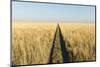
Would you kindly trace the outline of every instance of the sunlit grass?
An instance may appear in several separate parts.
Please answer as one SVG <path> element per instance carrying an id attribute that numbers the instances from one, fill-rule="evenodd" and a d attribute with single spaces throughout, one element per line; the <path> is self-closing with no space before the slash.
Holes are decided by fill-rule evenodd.
<path id="1" fill-rule="evenodd" d="M 70 59 L 72 62 L 77 61 L 91 61 L 95 60 L 95 56 L 96 58 L 95 53 L 96 46 L 94 45 L 96 45 L 95 42 L 95 24 L 93 23 L 60 23 L 60 26 L 62 31 L 66 46 L 66 50 L 69 51 L 70 55 L 72 58 Z"/>
<path id="2" fill-rule="evenodd" d="M 19 64 L 17 65 L 25 64 L 23 65 L 30 64 L 44 64 L 48 63 L 49 59 L 49 56 L 52 45 L 54 35 L 56 27 L 56 24 L 54 23 L 49 24 L 51 23 L 15 23 L 13 24 L 12 33 L 12 58 L 13 64 Z"/>
<path id="3" fill-rule="evenodd" d="M 53 43 L 54 35 L 56 30 L 57 24 L 55 23 L 41 23 L 41 22 L 36 23 L 28 22 L 30 23 L 24 22 L 16 22 L 12 24 L 12 60 L 13 64 L 21 65 L 34 64 L 47 64 L 49 62 L 49 58 L 51 50 L 52 45 Z M 59 25 L 61 29 L 62 34 L 65 42 L 66 47 L 66 51 L 70 52 L 69 53 L 70 59 L 71 62 L 80 61 L 90 61 L 95 60 L 96 55 L 95 54 L 95 48 L 96 50 L 95 41 L 95 24 L 91 23 L 59 23 Z M 61 50 L 59 45 L 60 45 L 59 40 L 60 39 L 56 39 L 56 44 L 59 44 L 58 46 L 54 46 L 60 49 L 54 49 L 53 59 L 53 63 L 57 63 L 57 59 L 59 59 L 60 62 L 58 63 L 62 63 Z M 56 36 L 59 38 L 59 35 Z M 59 34 L 59 33 L 60 32 L 56 33 Z"/>

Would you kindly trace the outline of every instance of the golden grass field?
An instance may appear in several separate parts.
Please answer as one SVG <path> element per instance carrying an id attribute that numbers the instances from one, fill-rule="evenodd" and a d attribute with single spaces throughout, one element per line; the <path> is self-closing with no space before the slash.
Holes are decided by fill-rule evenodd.
<path id="1" fill-rule="evenodd" d="M 19 64 L 17 65 L 26 64 L 46 64 L 48 61 L 49 56 L 50 52 L 50 49 L 52 45 L 54 33 L 55 33 L 56 25 L 55 23 L 50 24 L 46 23 L 14 23 L 12 26 L 12 60 L 13 64 Z"/>
<path id="2" fill-rule="evenodd" d="M 13 22 L 12 27 L 12 60 L 13 64 L 19 65 L 36 64 L 47 64 L 49 60 L 50 51 L 52 46 L 52 41 L 53 43 L 54 36 L 56 29 L 57 24 L 55 23 L 31 23 L 17 22 Z M 63 35 L 66 46 L 66 50 L 69 51 L 71 59 L 70 57 L 70 61 L 72 62 L 77 61 L 90 61 L 95 60 L 95 55 L 96 57 L 95 52 L 96 47 L 95 44 L 95 24 L 91 23 L 61 23 L 59 24 Z"/>
<path id="3" fill-rule="evenodd" d="M 95 38 L 95 24 L 93 23 L 61 23 L 60 25 L 64 39 L 65 40 L 66 48 L 70 54 L 71 60 L 72 62 L 79 61 L 91 61 L 95 60 L 96 55 L 95 54 L 96 47 Z"/>

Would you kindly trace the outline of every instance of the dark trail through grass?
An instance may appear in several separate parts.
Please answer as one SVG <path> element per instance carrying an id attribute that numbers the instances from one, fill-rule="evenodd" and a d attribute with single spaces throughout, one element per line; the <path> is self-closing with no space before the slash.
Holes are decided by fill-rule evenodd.
<path id="1" fill-rule="evenodd" d="M 56 63 L 63 63 L 70 62 L 70 57 L 68 51 L 66 51 L 65 44 L 61 31 L 59 24 L 58 23 L 56 30 L 53 42 L 53 46 L 52 46 L 49 60 L 49 64 Z"/>

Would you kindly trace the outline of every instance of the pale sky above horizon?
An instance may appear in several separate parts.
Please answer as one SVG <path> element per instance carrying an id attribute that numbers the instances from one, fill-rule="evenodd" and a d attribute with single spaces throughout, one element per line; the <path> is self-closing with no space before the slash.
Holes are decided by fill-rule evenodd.
<path id="1" fill-rule="evenodd" d="M 95 6 L 85 6 L 73 5 L 69 5 L 53 4 L 42 3 L 28 2 L 24 2 L 12 1 L 12 20 L 26 20 L 41 21 L 76 21 L 74 22 L 78 21 L 85 22 L 83 21 L 90 22 L 95 22 Z"/>

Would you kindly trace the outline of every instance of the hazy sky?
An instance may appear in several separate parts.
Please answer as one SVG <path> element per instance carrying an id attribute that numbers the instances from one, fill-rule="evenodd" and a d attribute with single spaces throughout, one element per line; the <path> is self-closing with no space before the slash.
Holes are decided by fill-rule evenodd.
<path id="1" fill-rule="evenodd" d="M 39 3 L 25 2 L 21 2 L 13 1 L 12 4 L 12 19 L 15 20 L 26 20 L 41 21 L 86 21 L 91 22 L 95 21 L 95 6 L 86 6 L 70 5 L 65 5 L 55 4 Z"/>

